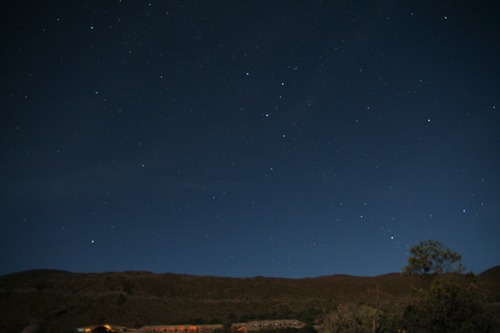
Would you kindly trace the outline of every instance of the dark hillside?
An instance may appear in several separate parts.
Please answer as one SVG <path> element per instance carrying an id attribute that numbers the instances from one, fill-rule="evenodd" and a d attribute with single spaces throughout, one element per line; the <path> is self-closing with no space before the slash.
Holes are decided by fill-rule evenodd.
<path id="1" fill-rule="evenodd" d="M 483 288 L 487 290 L 487 294 L 490 298 L 492 302 L 496 303 L 496 305 L 500 313 L 500 266 L 496 266 L 489 269 L 479 274 L 479 282 Z"/>
<path id="2" fill-rule="evenodd" d="M 412 288 L 420 285 L 419 279 L 398 274 L 389 274 L 377 277 L 361 277 L 341 275 L 301 279 L 263 278 L 231 278 L 169 274 L 155 274 L 148 272 L 99 273 L 89 274 L 44 270 L 34 270 L 0 277 L 0 332 L 19 332 L 32 321 L 42 321 L 55 331 L 71 331 L 75 327 L 106 322 L 129 327 L 138 327 L 149 324 L 225 322 L 229 316 L 241 320 L 272 317 L 277 318 L 295 317 L 305 320 L 311 320 L 320 313 L 335 308 L 338 304 L 346 302 L 359 302 L 372 303 L 377 299 L 397 304 L 412 296 Z M 497 297 L 500 288 L 499 267 L 480 274 L 480 281 L 493 298 Z"/>

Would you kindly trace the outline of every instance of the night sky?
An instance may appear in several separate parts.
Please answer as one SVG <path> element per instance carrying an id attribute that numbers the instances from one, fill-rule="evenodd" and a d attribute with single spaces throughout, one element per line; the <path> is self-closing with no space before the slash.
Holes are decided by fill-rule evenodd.
<path id="1" fill-rule="evenodd" d="M 87 272 L 139 270 L 234 277 L 269 276 L 298 278 L 335 274 L 370 276 L 400 271 L 406 265 L 410 247 L 422 240 L 435 239 L 462 254 L 467 271 L 478 273 L 500 263 L 500 1 L 340 1 L 272 0 L 232 1 L 148 0 L 43 1 L 11 0 L 1 4 L 0 218 L 1 222 L 0 275 L 38 267 Z"/>

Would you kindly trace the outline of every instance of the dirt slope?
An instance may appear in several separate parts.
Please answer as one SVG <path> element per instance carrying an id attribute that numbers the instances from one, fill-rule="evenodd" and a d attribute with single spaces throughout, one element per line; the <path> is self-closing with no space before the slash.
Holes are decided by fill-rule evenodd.
<path id="1" fill-rule="evenodd" d="M 75 327 L 107 322 L 128 327 L 138 327 L 149 324 L 174 323 L 224 323 L 230 318 L 237 320 L 272 317 L 276 318 L 299 317 L 304 320 L 311 320 L 322 311 L 327 311 L 344 302 L 374 302 L 377 296 L 388 302 L 401 302 L 412 296 L 412 288 L 420 286 L 420 280 L 394 273 L 376 277 L 360 277 L 341 275 L 301 279 L 263 278 L 231 278 L 169 274 L 154 274 L 147 272 L 116 272 L 88 274 L 49 270 L 33 270 L 0 277 L 0 332 L 21 332 L 22 328 L 33 322 L 42 321 L 51 329 L 57 331 L 72 331 Z M 500 265 L 480 274 L 480 282 L 493 300 L 500 301 Z"/>

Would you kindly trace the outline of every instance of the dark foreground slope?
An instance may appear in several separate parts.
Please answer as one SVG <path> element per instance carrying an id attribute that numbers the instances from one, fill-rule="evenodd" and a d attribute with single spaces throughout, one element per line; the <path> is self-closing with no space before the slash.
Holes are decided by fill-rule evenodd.
<path id="1" fill-rule="evenodd" d="M 277 318 L 295 317 L 308 321 L 320 313 L 333 309 L 339 304 L 347 302 L 371 303 L 381 299 L 394 304 L 402 303 L 412 296 L 412 288 L 419 286 L 420 280 L 398 274 L 390 274 L 377 277 L 358 277 L 342 275 L 301 279 L 289 279 L 257 277 L 253 278 L 226 278 L 140 272 L 85 274 L 48 270 L 35 270 L 0 277 L 0 332 L 19 332 L 27 325 L 36 321 L 42 321 L 53 331 L 70 331 L 76 327 L 106 322 L 128 327 L 138 327 L 149 324 L 226 322 L 230 316 L 234 320 L 272 317 Z M 493 301 L 500 302 L 500 266 L 480 274 L 480 283 Z"/>

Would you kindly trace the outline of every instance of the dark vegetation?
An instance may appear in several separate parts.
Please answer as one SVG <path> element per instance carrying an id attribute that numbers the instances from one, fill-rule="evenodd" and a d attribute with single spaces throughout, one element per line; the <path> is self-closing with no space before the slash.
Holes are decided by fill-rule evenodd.
<path id="1" fill-rule="evenodd" d="M 0 332 L 21 332 L 28 324 L 39 321 L 46 327 L 46 331 L 61 332 L 73 331 L 75 327 L 103 323 L 109 323 L 129 327 L 139 327 L 144 325 L 186 323 L 215 323 L 242 322 L 254 319 L 278 319 L 295 318 L 313 325 L 333 322 L 341 316 L 345 319 L 352 315 L 361 321 L 376 315 L 378 319 L 377 326 L 384 320 L 397 327 L 397 320 L 404 320 L 404 311 L 418 296 L 417 290 L 424 288 L 427 283 L 418 276 L 409 276 L 394 273 L 376 277 L 360 277 L 341 275 L 299 279 L 263 278 L 230 278 L 168 274 L 154 274 L 147 272 L 134 272 L 87 274 L 48 270 L 34 270 L 0 277 Z M 474 284 L 484 296 L 488 307 L 499 317 L 500 287 L 500 265 L 478 275 Z M 410 310 L 416 313 L 421 310 L 415 307 Z M 401 317 L 393 317 L 398 313 L 402 313 Z"/>
<path id="2" fill-rule="evenodd" d="M 451 249 L 445 247 L 443 243 L 433 240 L 422 241 L 410 249 L 411 256 L 408 260 L 409 265 L 404 268 L 404 273 L 411 276 L 417 276 L 427 283 L 422 288 L 418 289 L 414 300 L 406 305 L 403 314 L 395 314 L 392 323 L 397 322 L 398 326 L 408 331 L 419 333 L 439 333 L 443 332 L 466 333 L 487 333 L 498 329 L 498 323 L 495 319 L 499 313 L 494 309 L 495 301 L 489 300 L 479 284 L 479 279 L 472 273 L 464 275 L 462 274 L 465 269 L 461 262 L 462 256 Z M 376 322 L 376 316 L 372 316 Z"/>

